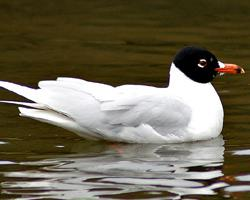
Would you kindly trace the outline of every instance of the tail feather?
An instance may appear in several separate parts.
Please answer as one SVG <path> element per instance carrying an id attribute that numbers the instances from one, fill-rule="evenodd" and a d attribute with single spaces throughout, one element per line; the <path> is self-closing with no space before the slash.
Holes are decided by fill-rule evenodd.
<path id="1" fill-rule="evenodd" d="M 46 109 L 47 107 L 41 104 L 35 103 L 20 102 L 16 101 L 0 101 L 0 103 L 4 103 L 18 105 L 32 108 L 41 109 Z"/>
<path id="2" fill-rule="evenodd" d="M 41 95 L 39 95 L 39 89 L 34 89 L 27 87 L 18 85 L 13 83 L 2 81 L 0 81 L 0 87 L 4 88 L 17 94 L 26 98 L 30 100 L 38 103 L 42 101 L 40 99 Z"/>
<path id="3" fill-rule="evenodd" d="M 75 121 L 68 117 L 60 113 L 56 112 L 52 110 L 46 109 L 48 110 L 36 109 L 32 108 L 18 107 L 20 114 L 20 116 L 25 117 L 31 118 L 36 120 L 54 125 L 76 133 L 87 139 L 97 140 L 98 139 L 98 135 L 94 133 L 92 133 L 77 124 Z M 86 133 L 83 135 L 78 133 L 81 133 L 84 132 Z"/>
<path id="4" fill-rule="evenodd" d="M 20 112 L 20 116 L 33 118 L 34 119 L 52 124 L 56 125 L 60 125 L 60 127 L 63 123 L 66 126 L 73 126 L 73 120 L 65 116 L 64 115 L 51 110 L 34 109 L 32 108 L 18 107 L 18 108 Z"/>
<path id="5" fill-rule="evenodd" d="M 85 138 L 94 139 L 103 138 L 103 135 L 97 131 L 93 127 L 89 127 L 89 124 L 93 123 L 92 116 L 94 112 L 92 108 L 98 108 L 99 102 L 96 100 L 89 94 L 81 90 L 79 85 L 75 88 L 69 83 L 60 82 L 52 81 L 44 81 L 39 84 L 40 88 L 36 89 L 30 88 L 12 83 L 3 81 L 0 81 L 0 87 L 4 88 L 19 95 L 24 97 L 32 102 L 3 101 L 0 101 L 2 103 L 14 104 L 19 106 L 20 116 L 27 117 L 43 122 L 58 126 L 68 130 L 72 131 Z M 79 111 L 82 111 L 87 109 L 91 112 L 90 115 L 82 116 Z M 83 121 L 86 123 L 79 123 L 79 121 Z M 84 107 L 86 103 L 88 106 Z M 78 118 L 78 124 L 76 121 Z"/>

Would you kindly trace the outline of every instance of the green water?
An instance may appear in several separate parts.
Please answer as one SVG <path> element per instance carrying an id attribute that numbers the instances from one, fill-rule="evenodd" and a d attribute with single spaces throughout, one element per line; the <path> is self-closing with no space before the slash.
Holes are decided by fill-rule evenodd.
<path id="1" fill-rule="evenodd" d="M 250 85 L 249 81 L 250 33 L 250 2 L 245 0 L 240 1 L 226 0 L 213 1 L 195 0 L 186 1 L 144 0 L 110 1 L 102 0 L 83 1 L 77 0 L 45 0 L 41 1 L 21 0 L 0 0 L 0 79 L 36 87 L 38 80 L 54 79 L 59 76 L 74 77 L 116 85 L 128 83 L 161 86 L 167 86 L 169 65 L 177 50 L 187 45 L 195 45 L 205 47 L 215 53 L 220 60 L 229 63 L 235 63 L 243 66 L 246 71 L 245 76 L 223 76 L 216 79 L 214 84 L 223 102 L 225 113 L 223 136 L 211 141 L 174 145 L 131 145 L 86 141 L 74 134 L 62 129 L 28 119 L 19 118 L 16 106 L 0 105 L 0 199 L 203 199 L 250 199 L 250 193 Z M 19 99 L 14 95 L 0 90 L 0 99 Z"/>

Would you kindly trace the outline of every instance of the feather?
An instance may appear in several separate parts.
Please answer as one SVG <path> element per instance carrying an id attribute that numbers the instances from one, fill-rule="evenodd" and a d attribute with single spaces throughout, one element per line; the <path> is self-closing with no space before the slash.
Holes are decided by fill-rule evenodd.
<path id="1" fill-rule="evenodd" d="M 168 132 L 176 132 L 175 127 L 182 127 L 186 126 L 190 119 L 188 116 L 189 108 L 177 99 L 171 97 L 165 89 L 156 88 L 147 86 L 136 86 L 126 85 L 115 88 L 104 84 L 95 83 L 77 79 L 67 78 L 59 78 L 55 81 L 43 81 L 39 82 L 39 89 L 33 89 L 10 83 L 0 82 L 0 86 L 27 98 L 35 103 L 4 101 L 6 103 L 15 104 L 33 108 L 31 109 L 20 107 L 20 115 L 58 126 L 77 133 L 84 137 L 100 138 L 109 140 L 124 141 L 126 136 L 124 134 L 130 134 L 130 137 L 141 138 L 141 140 L 147 140 L 152 137 L 159 138 L 164 137 L 168 137 Z M 168 116 L 162 110 L 172 113 Z M 153 135 L 145 137 L 147 132 Z M 139 131 L 144 131 L 144 138 L 141 132 Z M 178 109 L 180 106 L 182 109 Z"/>
<path id="2" fill-rule="evenodd" d="M 46 109 L 47 107 L 41 104 L 35 103 L 20 102 L 16 101 L 0 101 L 0 103 L 4 103 L 9 104 L 19 105 L 27 107 L 35 108 L 40 109 Z"/>
<path id="3" fill-rule="evenodd" d="M 38 103 L 41 102 L 41 96 L 38 89 L 34 89 L 27 87 L 12 83 L 3 81 L 0 81 L 0 87 L 2 87 L 17 94 L 26 98 L 30 100 Z"/>

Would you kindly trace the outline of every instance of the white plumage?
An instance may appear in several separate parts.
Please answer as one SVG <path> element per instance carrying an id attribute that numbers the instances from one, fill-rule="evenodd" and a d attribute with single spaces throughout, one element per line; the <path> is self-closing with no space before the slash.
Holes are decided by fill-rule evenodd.
<path id="1" fill-rule="evenodd" d="M 0 81 L 0 86 L 20 95 L 32 101 L 34 103 L 6 101 L 1 102 L 19 105 L 20 115 L 58 126 L 74 132 L 83 137 L 89 139 L 97 139 L 135 143 L 172 143 L 204 140 L 216 137 L 221 133 L 223 125 L 223 117 L 224 117 L 222 105 L 218 95 L 210 82 L 213 80 L 218 73 L 228 73 L 235 74 L 244 73 L 243 69 L 237 65 L 221 63 L 212 53 L 204 49 L 193 47 L 186 47 L 179 52 L 175 57 L 170 69 L 170 78 L 169 87 L 165 88 L 160 88 L 138 85 L 126 85 L 115 87 L 103 84 L 90 82 L 83 80 L 71 78 L 59 78 L 54 81 L 42 81 L 38 83 L 39 89 L 33 89 L 8 82 Z"/>
<path id="2" fill-rule="evenodd" d="M 49 123 L 72 131 L 85 138 L 92 139 L 99 139 L 128 142 L 153 143 L 168 143 L 190 141 L 213 138 L 220 134 L 222 128 L 223 118 L 223 110 L 219 98 L 210 83 L 203 84 L 195 82 L 188 78 L 177 68 L 173 64 L 171 68 L 170 77 L 170 84 L 168 88 L 157 88 L 148 86 L 132 85 L 125 85 L 117 87 L 71 78 L 59 78 L 55 81 L 43 81 L 39 82 L 39 89 L 33 89 L 6 82 L 0 82 L 0 86 L 18 94 L 36 103 L 15 102 L 9 101 L 9 103 L 20 104 L 19 110 L 21 116 L 29 117 L 40 121 Z"/>

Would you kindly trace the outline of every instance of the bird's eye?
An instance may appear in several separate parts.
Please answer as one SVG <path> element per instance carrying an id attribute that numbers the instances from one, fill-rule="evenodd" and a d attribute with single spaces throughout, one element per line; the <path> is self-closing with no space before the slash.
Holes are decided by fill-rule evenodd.
<path id="1" fill-rule="evenodd" d="M 200 68 L 203 68 L 207 66 L 207 62 L 206 59 L 200 59 L 198 65 Z"/>

